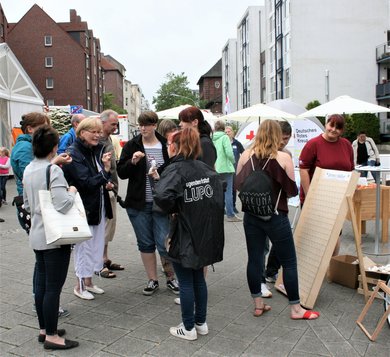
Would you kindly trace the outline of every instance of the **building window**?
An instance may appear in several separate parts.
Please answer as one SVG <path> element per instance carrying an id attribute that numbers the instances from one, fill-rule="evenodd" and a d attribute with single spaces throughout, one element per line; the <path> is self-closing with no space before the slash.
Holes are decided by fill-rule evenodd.
<path id="1" fill-rule="evenodd" d="M 4 38 L 2 37 L 4 37 L 4 25 L 2 24 L 0 24 L 0 37 Z"/>
<path id="2" fill-rule="evenodd" d="M 90 56 L 86 55 L 86 68 L 89 69 L 89 64 L 90 60 L 89 62 L 89 57 Z"/>
<path id="3" fill-rule="evenodd" d="M 51 77 L 47 78 L 46 79 L 46 89 L 50 89 L 54 88 L 54 82 L 53 78 L 49 78 Z"/>
<path id="4" fill-rule="evenodd" d="M 47 105 L 50 106 L 54 106 L 55 104 L 54 103 L 54 99 L 47 99 Z"/>
<path id="5" fill-rule="evenodd" d="M 52 37 L 51 35 L 48 35 L 44 36 L 44 44 L 47 48 L 48 47 L 52 46 Z"/>
<path id="6" fill-rule="evenodd" d="M 45 57 L 45 67 L 50 68 L 48 67 L 53 67 L 53 57 Z"/>

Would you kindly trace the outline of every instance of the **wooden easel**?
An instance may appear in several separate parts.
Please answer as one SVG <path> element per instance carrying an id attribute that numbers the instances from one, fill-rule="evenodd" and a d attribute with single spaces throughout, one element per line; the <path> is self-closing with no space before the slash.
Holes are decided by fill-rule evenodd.
<path id="1" fill-rule="evenodd" d="M 362 322 L 364 318 L 372 304 L 377 294 L 380 298 L 379 292 L 380 290 L 386 293 L 386 297 L 390 297 L 390 288 L 383 281 L 379 281 L 373 293 L 367 302 L 356 322 L 362 330 L 367 336 L 371 341 L 375 341 L 378 335 L 382 329 L 384 324 L 386 320 L 390 314 L 390 308 L 388 307 L 381 318 L 372 334 L 369 333 L 367 329 L 363 326 Z"/>

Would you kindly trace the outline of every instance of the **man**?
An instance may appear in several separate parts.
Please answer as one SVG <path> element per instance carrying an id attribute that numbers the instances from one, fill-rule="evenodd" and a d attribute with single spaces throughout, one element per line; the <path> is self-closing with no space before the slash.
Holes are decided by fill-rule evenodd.
<path id="1" fill-rule="evenodd" d="M 124 267 L 116 263 L 112 263 L 108 256 L 108 243 L 112 241 L 115 233 L 116 225 L 116 197 L 118 193 L 118 177 L 116 167 L 117 158 L 115 152 L 112 140 L 110 136 L 117 130 L 119 124 L 118 119 L 118 114 L 112 110 L 106 110 L 101 113 L 100 118 L 103 125 L 103 131 L 99 142 L 104 145 L 104 152 L 112 152 L 111 161 L 111 179 L 112 189 L 109 191 L 111 204 L 113 215 L 113 219 L 106 219 L 105 232 L 105 243 L 103 257 L 104 264 L 103 269 L 99 272 L 102 277 L 107 278 L 115 278 L 116 276 L 111 270 L 124 270 Z"/>
<path id="2" fill-rule="evenodd" d="M 368 166 L 380 166 L 380 155 L 376 145 L 373 139 L 367 136 L 364 131 L 360 131 L 355 141 L 353 141 L 352 146 L 353 149 L 355 166 L 357 165 Z M 361 171 L 361 177 L 367 177 L 368 171 Z M 376 181 L 378 173 L 371 171 L 371 174 Z"/>
<path id="3" fill-rule="evenodd" d="M 233 207 L 233 176 L 235 172 L 235 160 L 231 143 L 229 138 L 225 132 L 225 125 L 223 121 L 220 120 L 215 123 L 214 127 L 215 131 L 213 135 L 212 140 L 217 152 L 217 159 L 215 163 L 215 169 L 220 175 L 222 179 L 226 182 L 227 186 L 225 193 L 225 204 L 227 219 L 228 222 L 238 222 L 242 220 L 234 214 Z"/>
<path id="4" fill-rule="evenodd" d="M 71 121 L 71 129 L 65 134 L 61 137 L 58 147 L 57 153 L 59 154 L 64 153 L 71 144 L 75 141 L 76 137 L 76 129 L 79 124 L 85 117 L 83 114 L 76 114 L 72 116 Z"/>
<path id="5" fill-rule="evenodd" d="M 237 140 L 235 138 L 235 133 L 232 127 L 230 126 L 226 126 L 225 128 L 225 132 L 228 136 L 230 139 L 233 151 L 233 154 L 235 159 L 234 168 L 236 172 L 237 166 L 237 164 L 242 153 L 243 153 L 244 149 L 243 145 Z M 236 215 L 238 211 L 236 207 L 236 189 L 235 191 L 233 187 L 233 210 Z M 235 177 L 235 176 L 235 172 L 233 176 L 233 182 Z"/>
<path id="6" fill-rule="evenodd" d="M 265 273 L 265 278 L 266 282 L 273 283 L 276 281 L 278 271 L 280 267 L 280 263 L 276 255 L 275 251 L 272 246 L 268 257 L 267 266 Z M 290 124 L 286 121 L 279 121 L 280 126 L 282 131 L 282 140 L 279 147 L 279 150 L 288 153 L 292 157 L 291 153 L 286 147 L 292 135 L 292 129 Z M 262 289 L 262 294 L 265 293 Z"/>

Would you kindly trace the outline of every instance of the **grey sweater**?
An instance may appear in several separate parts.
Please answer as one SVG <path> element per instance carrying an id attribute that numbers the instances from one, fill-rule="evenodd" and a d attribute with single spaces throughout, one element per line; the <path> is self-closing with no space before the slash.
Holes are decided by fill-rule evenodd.
<path id="1" fill-rule="evenodd" d="M 39 190 L 46 190 L 46 169 L 50 162 L 46 159 L 39 159 L 35 158 L 26 168 L 24 172 L 23 179 L 24 192 L 23 193 L 25 207 L 27 211 L 31 212 L 31 229 L 29 234 L 30 248 L 37 250 L 45 250 L 61 247 L 57 245 L 47 245 L 46 242 L 44 227 L 39 202 Z M 54 208 L 61 213 L 66 213 L 72 207 L 74 199 L 75 193 L 68 192 L 68 185 L 61 168 L 56 165 L 52 165 L 50 176 L 50 189 Z"/>

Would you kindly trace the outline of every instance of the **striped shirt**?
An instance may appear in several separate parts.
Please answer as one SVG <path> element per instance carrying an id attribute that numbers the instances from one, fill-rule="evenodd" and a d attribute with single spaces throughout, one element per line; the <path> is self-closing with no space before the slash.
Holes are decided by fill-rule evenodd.
<path id="1" fill-rule="evenodd" d="M 159 142 L 157 144 L 149 146 L 144 144 L 145 153 L 146 155 L 146 159 L 148 162 L 146 176 L 146 184 L 145 201 L 147 202 L 151 202 L 153 201 L 152 192 L 149 179 L 148 176 L 148 168 L 152 166 L 152 161 L 154 160 L 156 164 L 157 168 L 164 164 L 164 159 L 162 149 L 162 144 L 163 143 Z"/>

